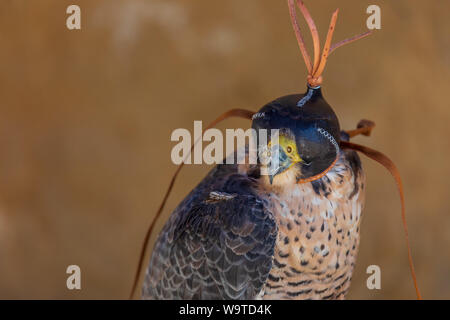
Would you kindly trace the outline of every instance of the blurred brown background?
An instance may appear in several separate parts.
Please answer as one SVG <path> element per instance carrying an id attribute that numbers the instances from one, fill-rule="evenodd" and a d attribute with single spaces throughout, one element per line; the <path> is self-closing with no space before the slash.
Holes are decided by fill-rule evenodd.
<path id="1" fill-rule="evenodd" d="M 148 0 L 72 0 L 1 0 L 0 8 L 0 298 L 128 298 L 143 237 L 176 168 L 170 161 L 170 133 L 177 128 L 193 129 L 193 120 L 210 121 L 223 111 L 235 107 L 258 109 L 267 102 L 282 95 L 304 91 L 306 73 L 290 23 L 286 2 L 265 0 L 188 1 Z M 339 1 L 306 1 L 316 21 L 323 41 L 332 11 L 338 6 L 341 10 L 334 39 L 339 40 L 366 30 L 366 7 L 377 3 L 382 9 L 382 28 L 369 38 L 340 49 L 331 55 L 324 77 L 324 95 L 339 116 L 343 128 L 353 128 L 360 118 L 373 119 L 378 125 L 371 138 L 361 137 L 354 140 L 385 152 L 398 164 L 404 179 L 410 235 L 419 282 L 425 298 L 450 299 L 450 164 L 450 106 L 449 102 L 450 68 L 450 2 L 446 0 Z M 349 297 L 355 299 L 398 299 L 415 297 L 407 262 L 406 247 L 401 223 L 399 201 L 393 180 L 381 166 L 364 158 L 367 180 L 367 201 L 361 233 L 362 239 L 359 258 Z M 206 166 L 189 166 L 183 171 L 165 210 L 165 217 L 210 168 Z M 82 9 L 82 31 L 69 31 L 66 27 L 66 7 L 77 3 Z M 66 290 L 66 266 L 78 264 L 82 271 L 82 291 Z M 366 287 L 366 267 L 372 264 L 380 265 L 382 272 L 382 290 L 369 291 Z M 229 121 L 220 127 L 249 127 L 248 121 Z M 310 35 L 304 36 L 310 45 Z"/>

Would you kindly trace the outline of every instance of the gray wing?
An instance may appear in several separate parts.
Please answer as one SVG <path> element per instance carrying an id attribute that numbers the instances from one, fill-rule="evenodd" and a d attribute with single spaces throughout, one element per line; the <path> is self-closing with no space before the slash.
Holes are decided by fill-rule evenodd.
<path id="1" fill-rule="evenodd" d="M 277 225 L 270 212 L 266 210 L 262 202 L 252 191 L 252 183 L 251 178 L 236 173 L 235 166 L 219 165 L 194 189 L 172 214 L 159 236 L 154 248 L 143 286 L 143 298 L 150 299 L 253 299 L 258 295 L 265 283 L 272 266 L 272 260 L 277 232 Z"/>

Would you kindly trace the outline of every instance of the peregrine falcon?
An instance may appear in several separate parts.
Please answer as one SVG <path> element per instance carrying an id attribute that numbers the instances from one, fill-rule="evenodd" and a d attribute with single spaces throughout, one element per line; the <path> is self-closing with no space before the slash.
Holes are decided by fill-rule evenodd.
<path id="1" fill-rule="evenodd" d="M 147 299 L 344 299 L 349 289 L 359 244 L 361 216 L 365 197 L 365 176 L 356 150 L 379 162 L 389 170 L 396 180 L 402 200 L 402 216 L 407 237 L 403 194 L 400 177 L 394 164 L 386 156 L 370 148 L 348 142 L 349 138 L 357 134 L 369 135 L 374 123 L 362 121 L 356 130 L 341 131 L 337 116 L 322 95 L 322 74 L 329 54 L 338 47 L 364 37 L 372 32 L 368 32 L 330 45 L 338 13 L 337 9 L 333 14 L 322 54 L 317 29 L 308 11 L 301 0 L 296 2 L 304 16 L 313 37 L 314 57 L 313 62 L 307 53 L 297 20 L 294 0 L 287 0 L 296 37 L 308 71 L 306 93 L 288 95 L 269 102 L 256 113 L 244 110 L 232 110 L 218 118 L 213 125 L 230 116 L 252 118 L 252 128 L 257 132 L 270 133 L 266 141 L 257 140 L 257 146 L 265 151 L 258 154 L 256 163 L 230 164 L 218 164 L 187 196 L 173 212 L 157 238 L 146 272 L 142 290 L 142 298 Z M 152 221 L 143 249 L 132 292 L 136 288 L 149 237 L 154 226 Z M 408 244 L 408 258 L 417 294 L 420 299 L 412 262 L 411 252 Z M 181 165 L 173 179 L 157 215 L 161 213 Z M 276 140 L 271 133 L 275 128 L 279 133 Z M 269 168 L 276 161 L 276 171 Z M 251 148 L 247 146 L 247 156 Z M 236 158 L 236 153 L 229 156 Z"/>

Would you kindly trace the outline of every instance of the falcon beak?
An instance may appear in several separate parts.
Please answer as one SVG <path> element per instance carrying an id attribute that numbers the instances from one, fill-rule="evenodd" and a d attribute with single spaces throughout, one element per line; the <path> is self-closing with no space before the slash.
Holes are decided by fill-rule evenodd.
<path id="1" fill-rule="evenodd" d="M 272 184 L 275 176 L 287 170 L 292 166 L 298 163 L 303 161 L 297 154 L 292 157 L 288 156 L 280 146 L 279 151 L 279 165 L 269 176 L 270 184 Z"/>

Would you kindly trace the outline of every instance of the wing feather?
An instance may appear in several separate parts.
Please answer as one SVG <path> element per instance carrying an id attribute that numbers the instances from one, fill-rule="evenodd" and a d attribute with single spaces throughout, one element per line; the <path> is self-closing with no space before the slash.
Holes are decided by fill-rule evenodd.
<path id="1" fill-rule="evenodd" d="M 143 298 L 162 299 L 253 299 L 260 293 L 271 269 L 277 231 L 277 225 L 272 215 L 253 191 L 251 178 L 236 173 L 235 167 L 230 170 L 230 166 L 218 165 L 188 196 L 173 213 L 157 240 L 150 262 L 143 288 Z"/>

